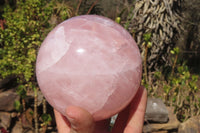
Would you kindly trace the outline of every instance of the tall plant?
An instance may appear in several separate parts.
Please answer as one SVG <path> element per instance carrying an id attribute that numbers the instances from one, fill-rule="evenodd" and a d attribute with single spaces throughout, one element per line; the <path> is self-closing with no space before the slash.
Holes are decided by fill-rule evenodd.
<path id="1" fill-rule="evenodd" d="M 131 32 L 134 32 L 136 42 L 137 42 L 141 50 L 143 56 L 145 56 L 146 48 L 146 46 L 142 45 L 145 41 L 143 36 L 148 33 L 151 33 L 151 39 L 152 45 L 151 49 L 148 49 L 147 62 L 148 70 L 154 71 L 155 70 L 159 68 L 165 64 L 168 63 L 168 54 L 170 50 L 175 44 L 173 43 L 174 39 L 174 38 L 181 29 L 180 22 L 181 24 L 180 16 L 179 18 L 180 12 L 180 4 L 181 0 L 139 0 L 135 2 L 133 13 L 132 11 L 133 17 L 131 18 L 131 22 L 129 27 L 132 27 Z"/>
<path id="2" fill-rule="evenodd" d="M 149 85 L 148 91 L 151 96 L 161 97 L 165 102 L 168 106 L 174 107 L 174 111 L 179 121 L 184 121 L 193 116 L 199 115 L 200 113 L 200 94 L 198 82 L 199 80 L 199 76 L 191 73 L 188 67 L 185 62 L 178 58 L 179 52 L 179 48 L 177 47 L 171 50 L 173 66 L 171 68 L 171 72 L 167 70 L 168 74 L 160 72 L 161 71 L 154 72 L 154 76 L 153 74 L 155 80 L 153 84 Z"/>
<path id="3" fill-rule="evenodd" d="M 34 74 L 34 65 L 36 58 L 36 54 L 37 50 L 41 43 L 44 38 L 44 36 L 47 31 L 46 29 L 50 28 L 48 21 L 52 13 L 52 10 L 50 6 L 45 8 L 45 5 L 48 5 L 47 1 L 32 0 L 28 0 L 24 2 L 19 0 L 16 4 L 16 9 L 12 9 L 8 4 L 4 9 L 3 17 L 6 21 L 5 25 L 6 25 L 5 29 L 1 29 L 0 32 L 1 36 L 0 37 L 0 73 L 1 79 L 14 74 L 17 78 L 20 84 L 27 88 L 30 87 L 31 81 L 35 81 Z"/>

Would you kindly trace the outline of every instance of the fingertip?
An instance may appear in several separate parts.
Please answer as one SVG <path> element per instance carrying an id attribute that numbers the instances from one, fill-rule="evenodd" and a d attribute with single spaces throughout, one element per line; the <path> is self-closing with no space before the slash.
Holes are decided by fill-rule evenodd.
<path id="1" fill-rule="evenodd" d="M 145 87 L 144 86 L 140 86 L 136 94 L 131 103 L 132 105 L 132 103 L 136 104 L 134 103 L 139 103 L 140 100 L 142 100 L 147 97 L 147 91 Z M 135 105 L 134 104 L 134 106 L 135 106 Z"/>
<path id="2" fill-rule="evenodd" d="M 121 132 L 128 132 L 133 131 L 133 127 L 137 129 L 139 131 L 141 131 L 142 127 L 141 126 L 143 123 L 144 115 L 146 107 L 147 93 L 147 91 L 145 87 L 144 86 L 140 86 L 135 96 L 129 105 L 124 110 L 120 112 L 117 119 L 112 131 L 112 133 Z M 140 124 L 140 127 L 135 126 L 138 124 Z M 136 123 L 133 122 L 136 120 Z M 125 130 L 127 131 L 124 131 Z"/>
<path id="3" fill-rule="evenodd" d="M 72 130 L 79 131 L 77 130 L 81 130 L 85 131 L 84 130 L 88 131 L 88 133 L 93 129 L 94 125 L 94 121 L 92 115 L 86 110 L 82 108 L 75 106 L 69 106 L 66 110 L 66 116 L 69 121 L 71 124 L 71 126 Z"/>
<path id="4" fill-rule="evenodd" d="M 76 119 L 79 120 L 89 119 L 93 121 L 93 118 L 91 114 L 86 110 L 80 107 L 74 106 L 69 106 L 68 108 L 67 106 L 66 112 L 67 118 L 70 118 L 76 120 Z"/>
<path id="5" fill-rule="evenodd" d="M 66 114 L 67 118 L 71 118 L 72 119 L 76 118 L 78 113 L 77 112 L 78 109 L 76 108 L 78 107 L 70 106 L 66 108 Z"/>

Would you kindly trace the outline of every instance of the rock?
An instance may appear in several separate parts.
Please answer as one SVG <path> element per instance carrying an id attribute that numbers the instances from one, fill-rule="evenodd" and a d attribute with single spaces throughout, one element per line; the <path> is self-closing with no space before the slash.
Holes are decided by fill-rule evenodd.
<path id="1" fill-rule="evenodd" d="M 117 118 L 118 114 L 117 114 L 113 116 L 112 115 L 110 123 L 112 127 L 114 125 Z"/>
<path id="2" fill-rule="evenodd" d="M 11 133 L 23 133 L 23 130 L 21 122 L 17 122 L 13 128 Z"/>
<path id="3" fill-rule="evenodd" d="M 159 123 L 166 123 L 168 120 L 168 111 L 166 107 L 161 99 L 149 98 L 148 98 L 146 111 L 145 116 L 145 120 L 147 121 Z"/>
<path id="4" fill-rule="evenodd" d="M 9 126 L 10 128 L 11 117 L 10 113 L 6 112 L 0 112 L 0 127 L 3 127 L 4 129 L 8 129 Z"/>
<path id="5" fill-rule="evenodd" d="M 170 131 L 170 133 L 172 133 L 172 131 L 177 131 L 180 123 L 176 118 L 176 115 L 173 113 L 174 109 L 169 107 L 165 108 L 168 110 L 169 118 L 169 119 L 168 123 L 160 124 L 149 124 L 149 123 L 145 125 L 144 124 L 143 131 L 145 133 L 150 133 L 154 132 L 159 133 L 157 132 L 162 133 Z"/>
<path id="6" fill-rule="evenodd" d="M 26 131 L 26 133 L 33 133 L 35 132 L 31 130 L 27 130 L 29 131 Z"/>
<path id="7" fill-rule="evenodd" d="M 0 87 L 1 89 L 8 85 L 8 84 L 11 85 L 9 83 L 14 79 L 16 78 L 13 76 L 9 76 L 3 79 L 0 79 Z M 1 90 L 0 89 L 0 91 L 1 91 Z"/>
<path id="8" fill-rule="evenodd" d="M 11 111 L 15 109 L 14 106 L 14 104 L 15 100 L 19 100 L 19 97 L 17 93 L 11 90 L 3 92 L 0 93 L 0 102 L 1 100 L 0 105 L 0 111 Z"/>
<path id="9" fill-rule="evenodd" d="M 14 125 L 13 123 L 14 127 L 11 129 L 11 133 L 33 133 L 33 129 L 34 130 L 32 123 L 33 125 L 32 121 L 33 123 L 33 115 L 30 113 L 34 111 L 30 108 L 28 108 L 25 112 L 21 113 L 19 113 L 21 114 L 17 116 L 19 121 L 16 121 Z M 12 112 L 10 116 L 14 115 L 13 114 Z M 16 117 L 15 114 L 14 117 Z"/>
<path id="10" fill-rule="evenodd" d="M 185 122 L 180 124 L 179 128 L 178 129 L 178 133 L 199 133 L 200 131 L 200 116 L 194 116 L 196 117 L 192 117 Z"/>
<path id="11" fill-rule="evenodd" d="M 24 123 L 23 125 L 20 121 L 17 121 L 12 130 L 11 133 L 33 133 L 33 129 L 28 127 L 24 127 Z"/>
<path id="12" fill-rule="evenodd" d="M 22 125 L 24 129 L 33 129 L 32 124 L 33 118 L 33 114 L 32 116 L 30 112 L 32 112 L 34 111 L 30 108 L 28 109 L 23 113 L 22 113 L 20 117 L 21 119 Z"/>

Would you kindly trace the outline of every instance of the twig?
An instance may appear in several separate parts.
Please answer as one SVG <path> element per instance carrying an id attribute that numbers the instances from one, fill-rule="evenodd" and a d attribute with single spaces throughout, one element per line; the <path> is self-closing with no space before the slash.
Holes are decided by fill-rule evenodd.
<path id="1" fill-rule="evenodd" d="M 96 0 L 91 6 L 87 13 L 88 15 L 94 7 L 98 1 L 99 0 Z"/>
<path id="2" fill-rule="evenodd" d="M 22 99 L 22 102 L 23 112 L 27 111 L 26 110 L 26 106 L 25 108 L 26 103 L 25 105 L 25 99 Z"/>
<path id="3" fill-rule="evenodd" d="M 172 65 L 172 69 L 171 78 L 174 74 L 174 70 L 177 62 L 178 56 L 178 54 L 176 54 L 176 55 L 173 66 Z"/>
<path id="4" fill-rule="evenodd" d="M 43 114 L 46 114 L 47 109 L 46 108 L 46 101 L 44 97 L 43 100 Z"/>
<path id="5" fill-rule="evenodd" d="M 0 20 L 0 26 L 3 31 L 4 29 L 4 25 L 6 21 L 4 20 Z"/>
<path id="6" fill-rule="evenodd" d="M 148 47 L 146 43 L 145 46 L 145 50 L 144 63 L 144 70 L 145 82 L 148 83 L 148 79 L 147 70 L 147 61 Z"/>
<path id="7" fill-rule="evenodd" d="M 76 10 L 75 15 L 78 15 L 79 9 L 82 2 L 82 0 L 79 0 L 78 6 L 77 6 Z"/>
<path id="8" fill-rule="evenodd" d="M 46 101 L 44 97 L 42 103 L 43 101 L 43 114 L 46 114 L 47 111 L 46 106 Z M 46 133 L 47 127 L 47 125 L 45 123 L 42 127 L 43 129 L 43 133 Z"/>
<path id="9" fill-rule="evenodd" d="M 38 86 L 34 91 L 34 117 L 35 129 L 35 133 L 39 133 L 38 124 L 38 115 L 37 108 L 38 100 L 38 96 L 37 92 L 38 90 Z"/>

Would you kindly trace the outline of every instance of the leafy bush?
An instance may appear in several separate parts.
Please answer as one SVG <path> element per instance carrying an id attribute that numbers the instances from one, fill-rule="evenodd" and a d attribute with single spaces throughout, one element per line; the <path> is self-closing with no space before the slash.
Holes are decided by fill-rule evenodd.
<path id="1" fill-rule="evenodd" d="M 48 0 L 42 0 L 44 1 L 36 0 L 28 0 L 24 1 L 20 0 L 16 2 L 15 8 L 8 5 L 4 8 L 4 12 L 3 17 L 6 21 L 6 28 L 0 30 L 0 78 L 4 78 L 8 76 L 12 75 L 16 76 L 20 85 L 24 85 L 25 88 L 31 88 L 35 83 L 35 68 L 36 54 L 39 47 L 44 38 L 51 29 L 55 26 L 50 23 L 51 18 L 55 15 L 62 21 L 70 16 L 70 9 L 63 5 L 59 7 L 54 5 L 58 5 L 60 3 L 53 1 L 49 2 Z"/>
<path id="2" fill-rule="evenodd" d="M 36 92 L 35 90 L 38 90 L 37 84 L 35 76 L 35 67 L 36 55 L 39 48 L 42 42 L 46 36 L 49 31 L 58 23 L 70 17 L 72 10 L 63 0 L 58 1 L 54 0 L 48 1 L 50 0 L 18 0 L 15 5 L 9 6 L 11 5 L 4 5 L 4 11 L 2 15 L 3 19 L 5 19 L 5 28 L 0 29 L 0 79 L 3 79 L 9 76 L 13 76 L 16 77 L 18 85 L 17 92 L 21 98 L 21 102 L 17 101 L 15 103 L 16 110 L 21 111 L 25 111 L 25 102 L 24 98 L 26 97 L 27 91 Z M 43 114 L 42 117 L 43 123 L 47 124 L 51 119 L 48 114 Z M 38 98 L 36 93 L 34 98 Z M 37 118 L 35 118 L 36 123 L 37 122 Z M 35 114 L 38 112 L 34 112 L 34 116 Z M 33 103 L 36 105 L 38 103 Z"/>
<path id="3" fill-rule="evenodd" d="M 190 73 L 189 69 L 186 64 L 186 62 L 182 62 L 178 57 L 179 52 L 179 48 L 174 48 L 171 52 L 174 56 L 174 58 L 172 58 L 173 64 L 170 69 L 166 70 L 168 74 L 158 71 L 154 72 L 152 78 L 153 76 L 154 81 L 149 81 L 150 84 L 146 84 L 147 88 L 148 86 L 149 95 L 162 98 L 165 101 L 166 105 L 174 107 L 174 112 L 176 113 L 177 117 L 180 121 L 184 121 L 191 117 L 192 116 L 199 115 L 200 113 L 200 92 L 199 87 L 197 84 L 198 79 L 199 79 L 198 75 L 192 74 Z"/>
<path id="4" fill-rule="evenodd" d="M 25 2 L 21 1 L 17 2 L 16 9 L 12 9 L 8 4 L 4 9 L 4 13 L 3 16 L 6 21 L 6 28 L 1 30 L 0 31 L 1 36 L 0 37 L 0 43 L 1 47 L 0 50 L 0 67 L 1 79 L 11 75 L 16 75 L 20 84 L 25 84 L 36 79 L 33 78 L 34 72 L 34 65 L 36 58 L 36 54 L 37 50 L 41 43 L 44 38 L 44 34 L 49 27 L 48 21 L 53 10 L 49 7 L 45 8 L 46 2 L 42 2 L 38 0 L 28 0 Z"/>
<path id="5" fill-rule="evenodd" d="M 199 115 L 200 105 L 200 92 L 198 88 L 197 83 L 199 77 L 196 75 L 190 73 L 188 68 L 184 63 L 178 66 L 176 71 L 177 71 L 174 76 L 170 77 L 167 84 L 165 84 L 163 90 L 164 88 L 165 94 L 165 99 L 167 104 L 175 107 L 175 111 L 180 121 L 183 121 L 194 115 Z"/>

